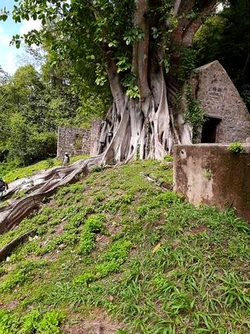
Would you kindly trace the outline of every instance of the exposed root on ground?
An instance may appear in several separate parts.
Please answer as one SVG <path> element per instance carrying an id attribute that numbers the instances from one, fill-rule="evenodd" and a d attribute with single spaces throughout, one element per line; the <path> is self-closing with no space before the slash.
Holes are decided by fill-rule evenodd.
<path id="1" fill-rule="evenodd" d="M 101 155 L 99 156 L 84 160 L 80 160 L 71 165 L 64 167 L 56 167 L 49 170 L 43 171 L 31 176 L 14 182 L 9 184 L 9 189 L 4 197 L 8 197 L 21 191 L 25 191 L 27 194 L 25 197 L 9 200 L 9 203 L 0 208 L 0 235 L 14 228 L 30 213 L 35 209 L 38 208 L 42 199 L 49 196 L 59 188 L 67 184 L 74 183 L 82 176 L 86 176 L 94 166 L 100 166 L 102 157 Z"/>

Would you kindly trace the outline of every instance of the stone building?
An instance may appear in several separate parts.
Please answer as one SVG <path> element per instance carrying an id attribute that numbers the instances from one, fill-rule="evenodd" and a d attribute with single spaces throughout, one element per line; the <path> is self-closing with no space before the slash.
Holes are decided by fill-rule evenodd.
<path id="1" fill-rule="evenodd" d="M 101 121 L 96 119 L 92 124 L 91 128 L 87 129 L 76 128 L 64 127 L 59 127 L 58 131 L 57 150 L 57 157 L 62 158 L 65 152 L 69 153 L 70 156 L 88 154 L 92 156 L 96 155 L 98 153 L 99 145 L 99 141 Z"/>
<path id="2" fill-rule="evenodd" d="M 250 115 L 237 90 L 227 73 L 220 63 L 217 60 L 215 61 L 200 67 L 195 70 L 190 82 L 194 96 L 200 103 L 202 108 L 205 112 L 205 121 L 201 130 L 200 137 L 200 143 L 228 143 L 238 141 L 245 142 L 248 137 L 250 137 Z"/>
<path id="3" fill-rule="evenodd" d="M 200 102 L 200 104 L 205 113 L 205 120 L 200 133 L 199 143 L 194 145 L 175 145 L 173 152 L 174 160 L 173 172 L 174 176 L 174 190 L 179 194 L 184 196 L 191 203 L 198 206 L 202 203 L 209 205 L 214 205 L 223 210 L 229 207 L 234 208 L 239 216 L 250 222 L 250 180 L 249 175 L 250 167 L 249 163 L 250 159 L 250 145 L 249 141 L 250 133 L 250 115 L 237 90 L 225 70 L 217 60 L 196 69 L 190 81 L 193 97 Z M 236 153 L 230 149 L 230 144 L 237 141 L 242 143 L 243 153 Z"/>

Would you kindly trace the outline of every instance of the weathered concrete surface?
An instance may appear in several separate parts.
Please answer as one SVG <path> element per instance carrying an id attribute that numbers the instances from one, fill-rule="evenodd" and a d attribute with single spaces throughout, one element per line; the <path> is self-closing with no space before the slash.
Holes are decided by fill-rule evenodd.
<path id="1" fill-rule="evenodd" d="M 229 145 L 223 144 L 197 144 L 193 145 L 176 145 L 173 152 L 174 158 L 174 190 L 178 193 L 185 196 L 187 200 L 197 206 L 201 203 L 211 205 L 215 205 L 220 209 L 224 209 L 228 207 L 234 207 L 238 215 L 250 222 L 250 144 L 243 144 L 245 153 L 241 154 L 233 153 L 228 149 Z"/>

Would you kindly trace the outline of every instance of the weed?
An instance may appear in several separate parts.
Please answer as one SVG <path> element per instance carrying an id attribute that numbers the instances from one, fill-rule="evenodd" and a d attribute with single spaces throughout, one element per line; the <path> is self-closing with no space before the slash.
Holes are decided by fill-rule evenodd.
<path id="1" fill-rule="evenodd" d="M 78 254 L 85 255 L 87 255 L 94 249 L 95 245 L 95 238 L 97 233 L 103 232 L 105 231 L 104 224 L 104 220 L 105 220 L 103 215 L 94 215 L 90 217 L 86 220 L 86 221 L 81 234 L 78 249 Z"/>
<path id="2" fill-rule="evenodd" d="M 14 315 L 9 311 L 0 310 L 0 334 L 23 333 L 38 333 L 49 334 L 53 333 L 58 334 L 62 333 L 60 327 L 61 323 L 65 320 L 65 316 L 62 314 L 55 311 L 51 311 L 44 313 L 42 313 L 37 310 L 33 310 L 21 318 L 17 317 L 19 316 Z"/>
<path id="3" fill-rule="evenodd" d="M 118 211 L 119 205 L 118 201 L 115 199 L 110 199 L 101 206 L 100 209 L 101 212 L 105 212 L 114 214 Z"/>
<path id="4" fill-rule="evenodd" d="M 245 150 L 241 142 L 235 142 L 230 144 L 229 143 L 228 150 L 231 152 L 237 154 L 241 154 L 245 153 Z"/>
<path id="5" fill-rule="evenodd" d="M 18 317 L 9 311 L 7 310 L 0 309 L 0 334 L 8 334 L 17 333 L 18 331 L 19 325 L 19 321 Z"/>
<path id="6" fill-rule="evenodd" d="M 164 158 L 165 161 L 169 162 L 173 162 L 173 157 L 170 155 L 166 155 Z"/>
<path id="7" fill-rule="evenodd" d="M 224 303 L 225 307 L 240 307 L 249 308 L 250 306 L 250 297 L 248 293 L 250 286 L 250 281 L 242 281 L 235 273 L 224 271 L 223 275 L 222 277 L 218 276 L 219 280 L 223 283 L 219 286 L 219 290 L 222 292 L 221 297 L 221 298 Z"/>
<path id="8" fill-rule="evenodd" d="M 186 119 L 190 122 L 191 122 L 193 129 L 193 143 L 196 143 L 200 134 L 201 128 L 204 122 L 204 119 L 205 113 L 201 106 L 199 101 L 195 99 L 192 95 L 190 84 L 185 87 L 186 101 L 187 99 L 187 106 Z"/>
<path id="9" fill-rule="evenodd" d="M 163 181 L 171 182 L 172 172 L 169 168 L 164 169 L 161 162 L 148 160 L 135 162 L 118 167 L 91 174 L 76 184 L 63 187 L 33 214 L 22 221 L 17 228 L 1 235 L 1 247 L 20 235 L 32 229 L 37 232 L 15 249 L 6 261 L 2 262 L 0 268 L 0 333 L 61 333 L 61 324 L 65 318 L 72 322 L 87 318 L 97 310 L 109 315 L 110 319 L 116 319 L 127 326 L 120 326 L 116 333 L 143 333 L 147 334 L 194 333 L 250 333 L 249 270 L 250 238 L 249 224 L 236 216 L 235 210 L 229 209 L 221 212 L 212 206 L 201 205 L 199 209 L 194 207 L 172 191 L 163 191 L 157 184 Z M 149 181 L 144 175 L 152 175 L 156 183 Z M 16 305 L 10 312 L 8 308 L 12 305 Z"/>
<path id="10" fill-rule="evenodd" d="M 204 177 L 208 179 L 209 180 L 212 178 L 213 174 L 211 170 L 212 169 L 207 168 L 205 169 L 204 169 L 203 173 Z"/>
<path id="11" fill-rule="evenodd" d="M 8 292 L 13 290 L 17 285 L 21 285 L 30 280 L 31 275 L 31 271 L 42 266 L 42 267 L 46 265 L 46 261 L 37 262 L 37 263 L 31 261 L 27 261 L 23 263 L 12 273 L 8 273 L 7 277 L 0 285 L 0 292 Z"/>
<path id="12" fill-rule="evenodd" d="M 108 276 L 109 274 L 114 273 L 119 271 L 121 265 L 125 262 L 128 257 L 130 249 L 132 245 L 131 242 L 125 240 L 122 242 L 115 242 L 107 251 L 103 256 L 98 264 L 91 269 L 91 272 L 87 272 L 81 275 L 76 277 L 74 280 L 75 283 L 88 284 L 92 282 Z"/>

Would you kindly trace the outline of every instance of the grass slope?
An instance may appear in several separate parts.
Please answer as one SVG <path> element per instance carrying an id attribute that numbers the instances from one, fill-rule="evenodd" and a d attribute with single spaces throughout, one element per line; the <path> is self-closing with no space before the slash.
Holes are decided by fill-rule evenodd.
<path id="1" fill-rule="evenodd" d="M 162 190 L 160 184 L 172 182 L 171 165 L 166 162 L 142 161 L 94 172 L 80 182 L 62 188 L 50 198 L 43 201 L 40 209 L 20 224 L 18 228 L 0 236 L 0 249 L 14 238 L 32 230 L 31 236 L 0 264 L 0 334 L 29 333 L 55 334 L 60 333 L 156 334 L 173 333 L 250 333 L 250 282 L 249 278 L 250 228 L 248 224 L 236 216 L 231 209 L 221 213 L 214 207 L 203 207 L 196 209 L 170 190 Z"/>

